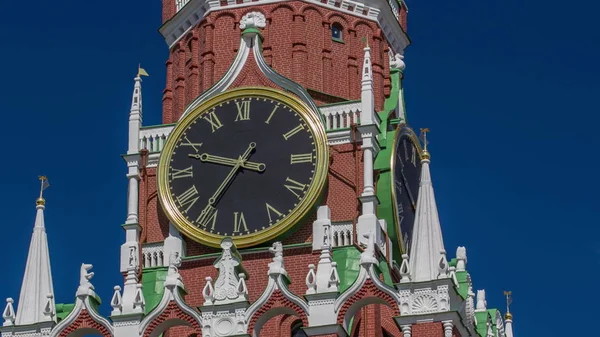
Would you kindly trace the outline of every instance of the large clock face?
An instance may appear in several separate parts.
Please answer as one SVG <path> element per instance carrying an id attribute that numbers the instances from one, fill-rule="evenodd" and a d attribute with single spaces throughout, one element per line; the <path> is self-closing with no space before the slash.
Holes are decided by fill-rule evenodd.
<path id="1" fill-rule="evenodd" d="M 408 253 L 410 246 L 415 217 L 417 200 L 419 188 L 421 165 L 421 148 L 416 136 L 412 130 L 408 126 L 403 126 L 397 131 L 392 161 L 393 178 L 392 179 L 396 222 L 400 228 L 396 229 L 399 233 L 398 241 L 402 244 L 403 252 Z"/>
<path id="2" fill-rule="evenodd" d="M 270 240 L 288 230 L 307 214 L 320 196 L 325 183 L 327 150 L 325 132 L 315 113 L 294 98 L 280 92 L 266 89 L 239 89 L 214 97 L 184 117 L 169 137 L 162 154 L 159 169 L 159 185 L 161 201 L 171 221 L 187 235 L 202 243 L 217 247 L 224 237 L 232 237 L 239 248 Z"/>

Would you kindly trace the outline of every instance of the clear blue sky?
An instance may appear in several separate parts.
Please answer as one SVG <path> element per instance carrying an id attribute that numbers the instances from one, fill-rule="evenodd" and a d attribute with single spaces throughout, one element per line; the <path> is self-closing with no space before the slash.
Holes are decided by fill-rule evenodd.
<path id="1" fill-rule="evenodd" d="M 503 290 L 513 290 L 516 336 L 562 336 L 566 324 L 570 335 L 589 335 L 590 325 L 575 322 L 595 322 L 599 297 L 595 290 L 600 276 L 600 238 L 597 171 L 600 140 L 597 136 L 599 84 L 600 36 L 597 20 L 600 4 L 592 1 L 437 1 L 410 1 L 409 33 L 413 42 L 406 52 L 406 96 L 410 123 L 415 127 L 430 127 L 433 178 L 447 250 L 454 256 L 456 246 L 465 244 L 475 289 L 487 289 L 489 306 L 504 307 Z M 12 1 L 3 2 L 0 35 L 2 41 L 0 95 L 3 145 L 0 192 L 3 234 L 0 239 L 5 261 L 0 296 L 17 298 L 34 220 L 39 174 L 49 175 L 46 217 L 57 301 L 72 302 L 78 283 L 79 265 L 83 262 L 94 264 L 94 283 L 104 302 L 102 311 L 107 314 L 113 285 L 123 283 L 119 273 L 118 252 L 125 235 L 120 226 L 126 218 L 126 167 L 119 155 L 126 151 L 128 114 L 136 66 L 140 62 L 152 76 L 144 79 L 144 125 L 159 124 L 167 47 L 157 31 L 160 24 L 160 1 L 90 2 L 33 0 L 25 3 Z M 561 327 L 546 319 L 559 315 Z"/>

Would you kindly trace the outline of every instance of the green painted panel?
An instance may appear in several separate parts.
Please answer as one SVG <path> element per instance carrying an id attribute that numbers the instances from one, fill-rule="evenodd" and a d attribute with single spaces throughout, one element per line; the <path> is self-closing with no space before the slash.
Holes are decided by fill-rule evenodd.
<path id="1" fill-rule="evenodd" d="M 344 292 L 347 289 L 355 282 L 358 276 L 360 267 L 360 256 L 361 252 L 354 246 L 349 246 L 345 247 L 337 247 L 333 249 L 333 259 L 337 264 L 337 268 L 340 279 L 340 284 L 339 289 L 340 293 Z"/>
<path id="2" fill-rule="evenodd" d="M 468 274 L 465 270 L 460 272 L 456 272 L 456 277 L 459 284 L 458 291 L 459 295 L 464 299 L 466 299 L 468 295 L 468 282 L 467 277 L 468 279 Z"/>
<path id="3" fill-rule="evenodd" d="M 166 279 L 168 268 L 166 267 L 156 267 L 156 268 L 143 269 L 142 279 L 142 283 L 143 287 L 142 289 L 144 297 L 146 302 L 145 313 L 147 314 L 153 310 L 158 304 L 162 298 L 164 291 L 164 283 Z"/>

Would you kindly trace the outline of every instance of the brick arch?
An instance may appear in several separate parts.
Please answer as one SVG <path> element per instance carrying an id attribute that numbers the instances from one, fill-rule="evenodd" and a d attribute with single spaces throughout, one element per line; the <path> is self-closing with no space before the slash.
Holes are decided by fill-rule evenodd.
<path id="1" fill-rule="evenodd" d="M 368 279 L 362 287 L 358 291 L 345 301 L 338 312 L 337 320 L 338 324 L 342 324 L 346 328 L 345 322 L 348 315 L 353 316 L 360 311 L 361 308 L 371 304 L 386 304 L 392 311 L 394 316 L 401 316 L 397 304 L 393 297 L 379 289 L 371 279 Z"/>
<path id="2" fill-rule="evenodd" d="M 359 26 L 367 26 L 368 28 L 372 33 L 373 34 L 375 34 L 374 29 L 371 23 L 367 21 L 360 19 L 353 22 L 352 29 L 357 30 Z"/>
<path id="3" fill-rule="evenodd" d="M 286 298 L 280 290 L 275 290 L 267 302 L 258 309 L 252 316 L 248 325 L 247 333 L 253 336 L 258 336 L 254 334 L 254 330 L 259 319 L 263 319 L 262 325 L 270 319 L 280 314 L 285 314 L 297 317 L 301 320 L 304 326 L 308 326 L 308 319 L 307 314 L 300 306 Z"/>
<path id="4" fill-rule="evenodd" d="M 171 327 L 185 325 L 190 327 L 199 333 L 201 333 L 201 327 L 199 322 L 195 320 L 192 316 L 186 313 L 179 307 L 175 301 L 170 301 L 170 302 L 160 315 L 152 320 L 143 332 L 142 337 L 154 337 L 159 335 Z"/>
<path id="5" fill-rule="evenodd" d="M 339 23 L 343 25 L 345 29 L 349 29 L 346 27 L 349 27 L 349 22 L 345 17 L 340 14 L 336 12 L 332 12 L 334 13 L 330 13 L 326 18 L 327 22 L 331 24 L 335 23 Z"/>
<path id="6" fill-rule="evenodd" d="M 293 14 L 296 14 L 296 10 L 294 7 L 284 3 L 281 3 L 275 6 L 270 9 L 269 14 L 271 14 L 278 10 L 282 9 L 283 8 L 291 10 Z"/>
<path id="7" fill-rule="evenodd" d="M 77 318 L 70 324 L 61 331 L 58 337 L 77 337 L 84 336 L 92 334 L 99 334 L 105 337 L 112 337 L 112 334 L 109 329 L 102 324 L 93 319 L 89 313 L 87 309 L 82 309 Z"/>
<path id="8" fill-rule="evenodd" d="M 303 14 L 307 11 L 309 10 L 313 10 L 317 12 L 322 16 L 320 17 L 324 17 L 324 13 L 323 12 L 320 8 L 310 4 L 306 4 L 306 5 L 301 6 L 298 12 Z"/>
<path id="9" fill-rule="evenodd" d="M 239 21 L 239 19 L 234 13 L 226 11 L 221 11 L 223 12 L 218 12 L 218 13 L 214 18 L 214 20 L 215 22 L 224 17 L 228 17 L 232 18 L 235 22 Z"/>

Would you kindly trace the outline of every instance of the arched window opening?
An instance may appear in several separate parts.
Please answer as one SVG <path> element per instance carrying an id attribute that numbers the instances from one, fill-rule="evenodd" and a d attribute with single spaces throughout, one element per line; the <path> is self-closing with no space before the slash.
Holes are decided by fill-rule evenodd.
<path id="1" fill-rule="evenodd" d="M 307 335 L 302 329 L 302 323 L 303 322 L 299 321 L 292 325 L 291 333 L 291 337 L 307 337 Z"/>
<path id="2" fill-rule="evenodd" d="M 334 23 L 331 27 L 332 38 L 334 41 L 343 42 L 343 29 L 342 25 L 338 23 Z"/>

